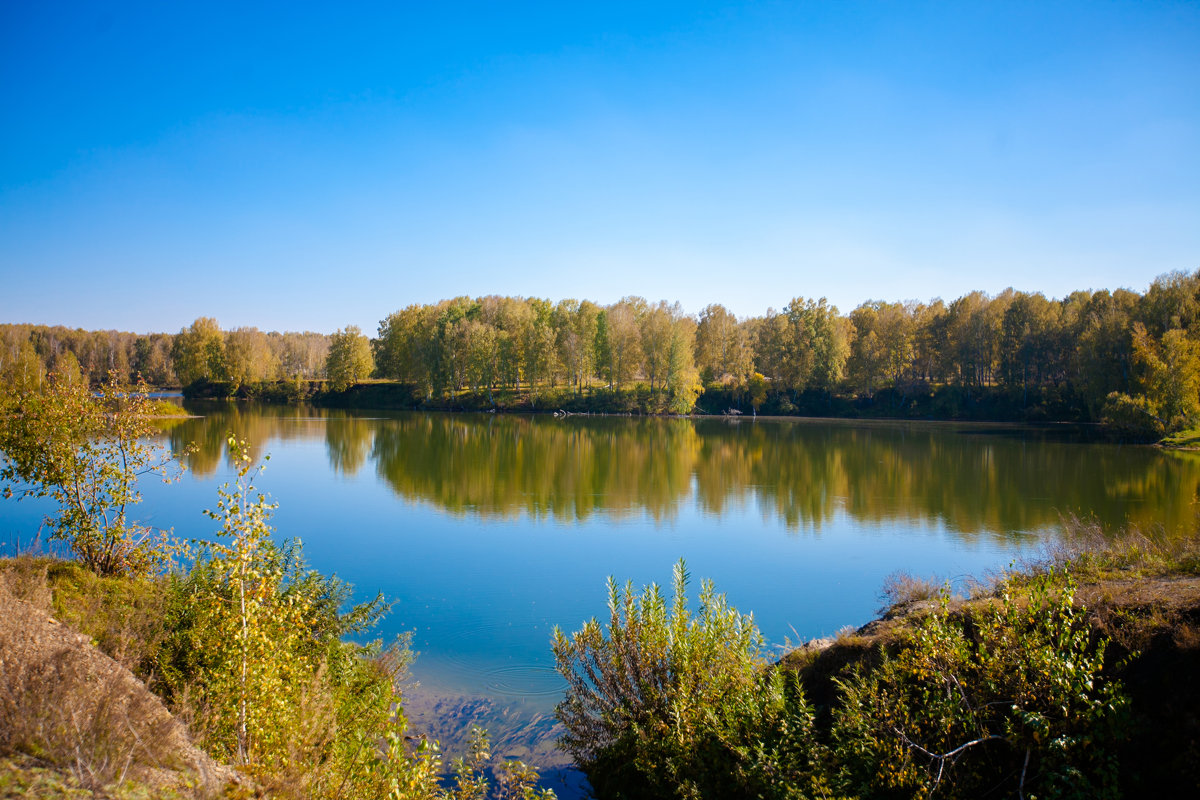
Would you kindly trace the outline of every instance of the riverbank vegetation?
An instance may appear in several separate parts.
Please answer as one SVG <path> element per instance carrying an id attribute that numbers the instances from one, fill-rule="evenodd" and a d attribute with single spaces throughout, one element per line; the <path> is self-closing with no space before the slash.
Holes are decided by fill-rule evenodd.
<path id="1" fill-rule="evenodd" d="M 409 737 L 399 684 L 411 656 L 404 642 L 356 644 L 388 608 L 383 598 L 352 605 L 350 586 L 307 567 L 298 540 L 279 542 L 272 536 L 270 503 L 254 483 L 260 471 L 243 440 L 227 441 L 237 480 L 221 489 L 210 516 L 219 527 L 210 541 L 179 542 L 134 520 L 138 478 L 178 468 L 171 453 L 144 441 L 151 421 L 143 392 L 111 382 L 96 394 L 79 381 L 54 375 L 0 391 L 0 444 L 6 493 L 51 498 L 58 507 L 49 520 L 52 539 L 66 545 L 76 562 L 26 556 L 0 561 L 0 752 L 6 784 L 68 797 L 75 788 L 114 796 L 245 797 L 483 798 L 492 786 L 491 755 L 482 732 L 468 761 L 455 764 L 456 779 L 443 787 L 443 766 L 437 743 Z M 500 797 L 551 797 L 532 788 L 537 776 L 519 763 L 497 765 Z"/>
<path id="2" fill-rule="evenodd" d="M 696 603 L 685 595 L 689 578 L 682 562 L 676 567 L 671 600 L 654 585 L 639 591 L 609 582 L 607 626 L 593 620 L 573 635 L 555 631 L 557 665 L 571 687 L 557 712 L 568 731 L 563 743 L 584 768 L 599 797 L 806 797 L 893 798 L 994 796 L 1068 798 L 1183 796 L 1200 787 L 1197 691 L 1179 680 L 1200 666 L 1200 547 L 1195 536 L 1164 541 L 1131 530 L 1115 541 L 1071 520 L 1075 542 L 965 598 L 916 580 L 894 580 L 884 618 L 834 640 L 809 643 L 776 660 L 768 655 L 752 618 L 736 611 L 706 582 Z"/>
<path id="3" fill-rule="evenodd" d="M 948 303 L 869 301 L 845 314 L 822 300 L 799 297 L 759 317 L 739 318 L 717 303 L 689 316 L 677 305 L 630 296 L 612 304 L 516 297 L 464 297 L 400 309 L 384 318 L 373 341 L 351 326 L 332 335 L 263 332 L 250 327 L 224 331 L 211 318 L 200 318 L 176 334 L 135 335 L 24 325 L 0 325 L 0 369 L 33 373 L 76 368 L 94 384 L 115 370 L 122 378 L 143 377 L 154 386 L 185 386 L 198 397 L 251 397 L 288 402 L 307 400 L 343 406 L 533 411 L 555 410 L 621 413 L 764 413 L 790 415 L 1101 422 L 1122 436 L 1151 441 L 1195 423 L 1200 407 L 1200 273 L 1162 275 L 1145 291 L 1077 291 L 1060 300 L 1010 289 L 993 296 L 974 291 Z M 358 383 L 369 374 L 384 384 Z"/>

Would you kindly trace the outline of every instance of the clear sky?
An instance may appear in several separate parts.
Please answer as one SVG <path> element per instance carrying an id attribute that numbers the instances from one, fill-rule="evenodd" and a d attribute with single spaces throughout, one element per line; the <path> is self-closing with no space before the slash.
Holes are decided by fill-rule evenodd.
<path id="1" fill-rule="evenodd" d="M 1161 272 L 1200 269 L 1200 2 L 740 3 L 560 2 L 114 3 L 0 2 L 0 321 L 174 332 L 203 314 L 231 326 L 325 331 L 355 323 L 372 335 L 383 316 L 410 303 L 489 293 L 614 301 L 627 294 L 681 302 L 690 313 L 719 301 L 743 317 L 782 307 L 794 296 L 827 297 L 845 312 L 867 299 L 952 299 L 975 288 L 994 293 L 1010 286 L 1060 297 L 1077 288 L 1144 288 Z"/>

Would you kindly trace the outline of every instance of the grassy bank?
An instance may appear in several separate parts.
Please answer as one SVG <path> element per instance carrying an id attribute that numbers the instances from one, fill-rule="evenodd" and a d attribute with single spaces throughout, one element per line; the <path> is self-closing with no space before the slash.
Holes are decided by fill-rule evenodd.
<path id="1" fill-rule="evenodd" d="M 1200 449 L 1200 427 L 1191 427 L 1166 436 L 1161 440 L 1160 444 L 1165 447 L 1179 449 L 1186 449 L 1193 450 Z"/>

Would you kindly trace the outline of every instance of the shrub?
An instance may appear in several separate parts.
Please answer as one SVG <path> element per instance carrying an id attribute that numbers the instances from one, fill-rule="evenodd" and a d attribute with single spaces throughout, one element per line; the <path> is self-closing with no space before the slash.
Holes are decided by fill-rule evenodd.
<path id="1" fill-rule="evenodd" d="M 1153 441 L 1162 437 L 1167 430 L 1166 423 L 1156 415 L 1152 404 L 1143 396 L 1132 397 L 1126 394 L 1114 392 L 1107 397 L 1101 413 L 1102 422 L 1113 431 L 1121 435 L 1130 437 L 1138 441 Z"/>
<path id="2" fill-rule="evenodd" d="M 1074 606 L 1074 585 L 1069 576 L 1057 583 L 1051 574 L 1028 584 L 1028 602 L 1006 593 L 975 619 L 953 619 L 946 604 L 920 622 L 907 645 L 873 670 L 859 670 L 841 682 L 842 695 L 833 713 L 832 745 L 843 789 L 868 796 L 924 797 L 935 792 L 947 797 L 1016 796 L 1099 798 L 1117 796 L 1114 747 L 1127 702 L 1119 685 L 1102 674 L 1106 641 L 1093 642 L 1080 610 Z"/>
<path id="3" fill-rule="evenodd" d="M 473 794 L 445 793 L 438 785 L 442 762 L 437 745 L 422 738 L 411 747 L 398 685 L 412 657 L 405 637 L 385 648 L 379 642 L 360 646 L 343 640 L 368 631 L 389 608 L 381 597 L 347 608 L 352 592 L 348 583 L 308 570 L 298 541 L 277 545 L 271 540 L 270 514 L 274 507 L 254 485 L 261 469 L 253 466 L 244 443 L 231 437 L 228 444 L 239 470 L 235 485 L 222 487 L 217 510 L 208 514 L 223 525 L 216 542 L 202 543 L 191 571 L 174 579 L 170 625 L 177 631 L 164 647 L 160 665 L 176 706 L 192 709 L 193 725 L 209 752 L 239 764 L 272 796 L 303 798 L 467 798 Z M 506 785 L 522 800 L 547 797 L 531 789 L 537 774 L 518 770 Z M 491 789 L 483 774 L 464 767 L 460 772 L 473 775 L 471 785 Z"/>
<path id="4" fill-rule="evenodd" d="M 814 717 L 797 685 L 776 671 L 764 669 L 763 640 L 751 616 L 739 614 L 707 580 L 702 585 L 697 616 L 692 615 L 686 593 L 688 575 L 682 560 L 674 569 L 674 596 L 669 606 L 658 586 L 650 585 L 637 595 L 629 583 L 622 589 L 611 578 L 608 585 L 610 621 L 606 631 L 594 618 L 569 637 L 556 628 L 553 645 L 557 664 L 569 687 L 556 712 L 567 730 L 560 745 L 575 757 L 601 795 L 702 797 L 783 796 L 809 779 L 814 761 L 809 741 Z"/>

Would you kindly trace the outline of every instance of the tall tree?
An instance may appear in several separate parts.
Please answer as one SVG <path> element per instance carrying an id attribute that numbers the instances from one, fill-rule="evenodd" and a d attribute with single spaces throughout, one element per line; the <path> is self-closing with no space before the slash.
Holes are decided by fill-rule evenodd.
<path id="1" fill-rule="evenodd" d="M 167 334 L 160 333 L 137 337 L 134 343 L 134 355 L 131 365 L 132 371 L 152 386 L 167 386 L 177 380 L 171 357 L 173 338 Z"/>
<path id="2" fill-rule="evenodd" d="M 782 334 L 783 363 L 781 367 L 783 387 L 795 391 L 812 388 L 830 391 L 843 376 L 849 351 L 851 328 L 847 320 L 839 316 L 836 307 L 828 305 L 825 297 L 817 301 L 795 297 L 783 311 L 784 327 Z"/>
<path id="3" fill-rule="evenodd" d="M 1027 403 L 1029 385 L 1040 386 L 1054 369 L 1056 336 L 1061 312 L 1061 306 L 1049 301 L 1040 293 L 1030 294 L 1018 292 L 1013 297 L 1002 316 L 1000 345 L 1000 373 L 1003 383 L 1009 388 L 1021 390 Z"/>
<path id="4" fill-rule="evenodd" d="M 1116 292 L 1100 291 L 1090 297 L 1083 312 L 1082 329 L 1073 346 L 1073 361 L 1080 391 L 1092 417 L 1098 418 L 1108 396 L 1113 393 L 1125 393 L 1129 391 L 1132 374 L 1132 356 L 1131 317 L 1135 310 L 1138 298 L 1134 293 L 1122 290 Z"/>
<path id="5" fill-rule="evenodd" d="M 619 388 L 629 381 L 641 366 L 641 335 L 638 323 L 639 309 L 645 305 L 645 301 L 640 298 L 631 298 L 627 297 L 607 309 L 608 346 L 610 383 Z"/>
<path id="6" fill-rule="evenodd" d="M 694 363 L 693 348 L 695 336 L 695 324 L 691 318 L 682 316 L 673 323 L 668 347 L 665 385 L 668 395 L 668 410 L 678 414 L 687 414 L 693 410 L 696 400 L 703 389 L 703 385 Z"/>
<path id="7" fill-rule="evenodd" d="M 1159 342 L 1155 342 L 1141 322 L 1133 324 L 1133 348 L 1135 362 L 1142 373 L 1141 382 L 1152 412 L 1157 414 L 1168 431 L 1177 430 L 1193 422 L 1200 413 L 1200 344 L 1190 339 L 1184 330 L 1177 328 L 1166 331 Z"/>
<path id="8" fill-rule="evenodd" d="M 268 341 L 266 334 L 253 327 L 241 327 L 228 332 L 225 337 L 225 378 L 237 385 L 248 382 L 270 380 L 278 377 L 279 363 Z"/>
<path id="9" fill-rule="evenodd" d="M 202 317 L 195 320 L 192 325 L 180 332 L 176 337 L 173 349 L 173 359 L 177 376 L 185 386 L 200 380 L 222 380 L 225 376 L 224 352 L 225 348 L 223 335 L 216 319 Z"/>
<path id="10" fill-rule="evenodd" d="M 752 365 L 752 353 L 746 338 L 746 328 L 740 325 L 736 317 L 721 304 L 711 304 L 701 312 L 696 330 L 695 343 L 695 357 L 702 379 L 706 382 L 725 380 L 744 381 L 750 372 Z"/>
<path id="11" fill-rule="evenodd" d="M 374 367 L 370 343 L 357 326 L 350 325 L 335 332 L 331 338 L 330 350 L 326 367 L 327 380 L 331 389 L 335 391 L 341 391 L 353 384 L 370 376 Z"/>
<path id="12" fill-rule="evenodd" d="M 1157 277 L 1140 301 L 1137 316 L 1151 336 L 1157 339 L 1163 337 L 1166 332 L 1172 329 L 1189 330 L 1200 318 L 1200 272 L 1192 274 L 1176 271 Z"/>
<path id="13" fill-rule="evenodd" d="M 675 319 L 681 313 L 677 305 L 669 307 L 665 300 L 648 307 L 640 317 L 639 323 L 643 371 L 649 382 L 651 390 L 661 387 L 666 377 L 669 361 L 669 353 L 673 335 L 673 327 Z"/>

